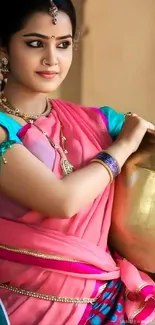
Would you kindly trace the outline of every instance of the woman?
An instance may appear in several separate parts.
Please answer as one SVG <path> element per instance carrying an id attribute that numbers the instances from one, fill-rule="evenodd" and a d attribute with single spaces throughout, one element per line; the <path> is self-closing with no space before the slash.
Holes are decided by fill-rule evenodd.
<path id="1" fill-rule="evenodd" d="M 154 317 L 154 300 L 150 298 L 145 307 L 136 312 L 145 298 L 136 296 L 137 287 L 144 285 L 144 277 L 129 263 L 112 257 L 107 246 L 107 240 L 110 224 L 114 190 L 114 181 L 128 157 L 137 149 L 148 128 L 155 128 L 152 124 L 135 115 L 129 114 L 124 123 L 124 115 L 115 112 L 109 108 L 87 108 L 58 100 L 49 100 L 47 95 L 59 87 L 71 67 L 76 26 L 75 10 L 70 0 L 36 0 L 23 2 L 17 7 L 17 1 L 9 2 L 3 1 L 0 12 L 7 12 L 8 25 L 5 29 L 1 20 L 0 25 L 1 59 L 1 70 L 4 80 L 7 75 L 7 82 L 0 100 L 0 151 L 1 155 L 0 196 L 0 296 L 12 325 L 44 325 L 125 324 L 129 319 L 140 324 L 148 324 Z M 129 299 L 125 301 L 125 287 L 129 290 Z M 147 278 L 146 289 L 150 288 L 151 280 Z"/>

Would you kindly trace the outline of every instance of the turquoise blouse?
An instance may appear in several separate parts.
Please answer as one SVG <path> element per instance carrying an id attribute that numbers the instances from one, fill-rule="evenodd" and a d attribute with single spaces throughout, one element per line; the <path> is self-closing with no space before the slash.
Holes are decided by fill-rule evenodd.
<path id="1" fill-rule="evenodd" d="M 110 107 L 106 106 L 102 107 L 101 106 L 100 111 L 106 116 L 108 123 L 108 130 L 112 138 L 115 139 L 119 134 L 123 126 L 125 119 L 125 115 L 123 113 L 117 112 L 115 110 Z"/>
<path id="2" fill-rule="evenodd" d="M 23 127 L 17 122 L 13 119 L 4 113 L 0 111 L 0 126 L 4 127 L 7 131 L 8 135 L 8 139 L 1 144 L 0 147 L 0 164 L 2 159 L 3 155 L 6 151 L 9 148 L 15 143 L 21 143 L 22 145 L 22 142 L 17 135 L 19 130 Z M 125 120 L 124 114 L 117 112 L 111 108 L 107 106 L 106 106 L 99 108 L 100 112 L 103 113 L 107 120 L 108 128 L 108 130 L 112 138 L 114 139 L 117 137 L 121 130 L 124 123 L 124 118 Z"/>
<path id="3" fill-rule="evenodd" d="M 0 112 L 0 126 L 4 127 L 7 130 L 8 134 L 8 140 L 12 140 L 16 142 L 17 143 L 22 143 L 20 139 L 18 138 L 17 134 L 19 130 L 20 130 L 22 126 L 17 122 L 6 114 L 2 112 Z"/>

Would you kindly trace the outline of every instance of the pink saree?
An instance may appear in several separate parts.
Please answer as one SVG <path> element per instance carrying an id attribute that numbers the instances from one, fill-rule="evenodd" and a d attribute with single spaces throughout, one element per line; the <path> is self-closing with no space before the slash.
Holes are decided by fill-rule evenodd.
<path id="1" fill-rule="evenodd" d="M 92 305 L 105 289 L 108 281 L 121 278 L 127 289 L 125 308 L 128 318 L 138 324 L 146 324 L 155 319 L 155 289 L 154 282 L 147 276 L 139 271 L 132 265 L 119 257 L 114 261 L 107 248 L 108 231 L 110 226 L 114 189 L 114 184 L 110 184 L 106 189 L 92 204 L 81 211 L 74 217 L 70 219 L 47 218 L 35 211 L 26 211 L 23 207 L 23 212 L 17 217 L 14 211 L 14 218 L 8 219 L 3 216 L 0 220 L 0 297 L 3 302 L 12 325 L 27 325 L 27 319 L 31 320 L 31 325 L 84 325 Z M 60 127 L 62 122 L 65 137 L 67 138 L 66 145 L 68 152 L 68 159 L 76 169 L 84 165 L 97 154 L 99 150 L 107 148 L 112 142 L 102 118 L 93 108 L 86 108 L 57 100 L 52 100 L 53 110 L 48 118 L 42 117 L 35 123 L 51 137 L 55 143 L 59 143 Z M 60 178 L 62 178 L 59 161 L 59 156 L 49 144 L 47 138 L 34 126 L 27 126 L 20 131 L 19 136 L 22 137 L 23 144 Z"/>

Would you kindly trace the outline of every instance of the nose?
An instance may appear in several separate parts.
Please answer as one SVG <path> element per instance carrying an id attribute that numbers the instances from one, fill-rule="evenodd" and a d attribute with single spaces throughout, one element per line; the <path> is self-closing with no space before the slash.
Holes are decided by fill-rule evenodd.
<path id="1" fill-rule="evenodd" d="M 46 52 L 45 57 L 43 61 L 43 65 L 52 66 L 58 65 L 58 60 L 57 53 L 56 49 L 54 45 L 53 45 L 49 47 Z"/>

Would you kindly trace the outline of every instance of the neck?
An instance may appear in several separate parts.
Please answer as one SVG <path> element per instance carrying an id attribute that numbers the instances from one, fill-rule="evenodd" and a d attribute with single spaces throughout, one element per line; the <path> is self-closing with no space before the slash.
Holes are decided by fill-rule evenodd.
<path id="1" fill-rule="evenodd" d="M 19 109 L 21 113 L 25 113 L 29 115 L 34 114 L 40 114 L 45 110 L 46 102 L 46 94 L 35 92 L 33 92 L 29 89 L 28 89 L 21 85 L 14 82 L 12 83 L 10 79 L 9 79 L 7 83 L 4 91 L 4 95 L 13 107 Z"/>

